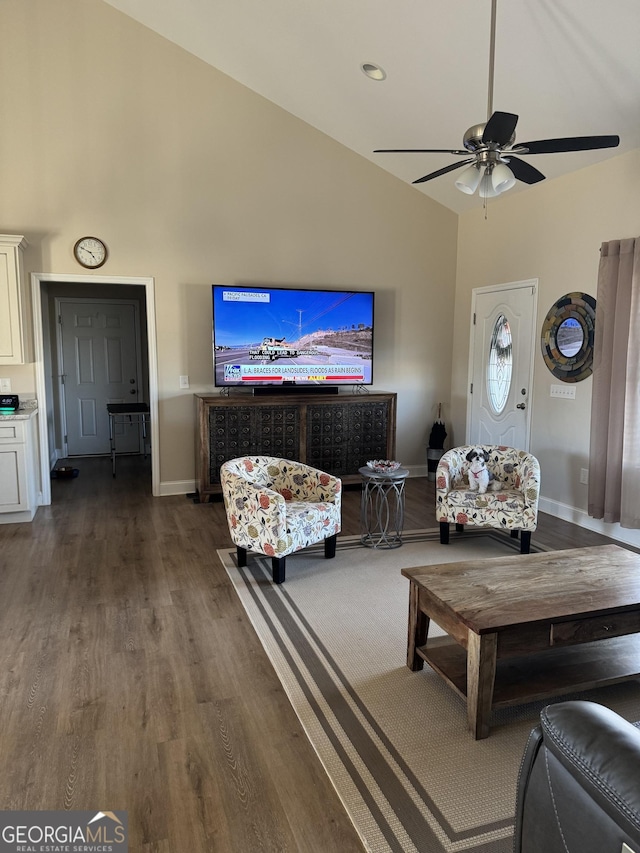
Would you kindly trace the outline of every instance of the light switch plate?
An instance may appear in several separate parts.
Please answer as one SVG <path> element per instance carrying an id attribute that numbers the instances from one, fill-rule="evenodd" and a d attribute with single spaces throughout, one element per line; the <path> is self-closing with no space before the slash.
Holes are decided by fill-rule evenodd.
<path id="1" fill-rule="evenodd" d="M 576 390 L 575 385 L 562 385 L 552 384 L 550 387 L 550 396 L 552 397 L 568 399 L 575 399 L 576 395 Z"/>
<path id="2" fill-rule="evenodd" d="M 11 393 L 11 380 L 8 378 L 0 378 L 0 393 Z"/>
<path id="3" fill-rule="evenodd" d="M 188 375 L 183 375 L 179 377 L 179 387 L 182 389 L 188 389 L 189 387 L 189 379 Z"/>

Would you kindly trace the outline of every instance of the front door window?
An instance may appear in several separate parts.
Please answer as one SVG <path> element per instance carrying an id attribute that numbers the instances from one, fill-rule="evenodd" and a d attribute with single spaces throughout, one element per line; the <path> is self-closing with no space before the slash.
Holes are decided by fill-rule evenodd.
<path id="1" fill-rule="evenodd" d="M 499 414 L 503 411 L 507 401 L 511 384 L 512 374 L 512 337 L 509 323 L 504 314 L 500 314 L 495 322 L 490 342 L 490 347 L 487 371 L 487 390 L 490 403 L 495 414 Z"/>

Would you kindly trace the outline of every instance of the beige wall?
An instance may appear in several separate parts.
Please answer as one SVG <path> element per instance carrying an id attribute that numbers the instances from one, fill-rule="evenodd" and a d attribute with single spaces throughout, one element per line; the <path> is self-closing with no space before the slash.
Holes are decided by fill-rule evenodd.
<path id="1" fill-rule="evenodd" d="M 587 487 L 579 482 L 581 468 L 588 468 L 589 430 L 592 378 L 576 383 L 576 400 L 550 398 L 550 385 L 560 383 L 547 368 L 541 354 L 540 331 L 547 312 L 558 298 L 571 291 L 583 291 L 596 297 L 599 250 L 602 241 L 640 235 L 640 151 L 636 150 L 552 181 L 543 182 L 522 193 L 489 201 L 487 220 L 480 209 L 460 216 L 452 384 L 453 427 L 456 444 L 465 441 L 466 401 L 471 294 L 473 288 L 538 277 L 539 291 L 534 377 L 531 450 L 541 462 L 543 506 L 566 516 L 570 508 L 578 510 L 576 520 L 584 522 L 587 503 Z M 543 157 L 538 157 L 535 164 L 544 171 Z"/>
<path id="2" fill-rule="evenodd" d="M 101 275 L 154 277 L 156 286 L 160 431 L 160 480 L 162 492 L 189 491 L 193 476 L 193 392 L 212 390 L 210 284 L 214 282 L 362 288 L 377 291 L 374 387 L 399 392 L 398 457 L 408 465 L 425 465 L 424 449 L 439 400 L 443 402 L 450 444 L 464 441 L 465 428 L 470 299 L 472 288 L 531 278 L 539 278 L 538 330 L 550 305 L 567 291 L 584 290 L 595 295 L 599 245 L 603 240 L 640 235 L 640 155 L 637 151 L 489 203 L 487 220 L 481 209 L 458 216 L 98 0 L 1 0 L 0 27 L 6 38 L 0 57 L 0 233 L 25 234 L 28 240 L 26 271 L 63 275 L 82 272 L 71 256 L 75 239 L 90 232 L 106 239 L 111 256 Z M 586 487 L 579 483 L 579 469 L 587 465 L 591 379 L 578 383 L 576 401 L 549 399 L 549 387 L 554 381 L 536 347 L 531 450 L 542 460 L 544 498 L 550 507 L 586 509 Z M 2 369 L 17 393 L 34 393 L 35 369 L 29 366 Z M 190 375 L 191 390 L 179 391 L 178 376 Z"/>
<path id="3" fill-rule="evenodd" d="M 5 35 L 0 63 L 0 233 L 23 233 L 29 242 L 25 264 L 27 272 L 63 275 L 82 272 L 71 255 L 77 237 L 93 233 L 107 242 L 111 256 L 99 275 L 155 277 L 158 350 L 161 488 L 165 492 L 190 490 L 193 478 L 193 392 L 212 390 L 210 283 L 262 283 L 375 290 L 377 296 L 374 387 L 399 392 L 398 457 L 406 464 L 425 465 L 425 445 L 439 400 L 447 407 L 450 383 L 458 217 L 410 187 L 98 0 L 1 0 L 0 28 Z M 34 392 L 36 371 L 32 365 L 2 369 L 17 393 Z M 179 391 L 178 377 L 189 374 L 191 390 Z"/>

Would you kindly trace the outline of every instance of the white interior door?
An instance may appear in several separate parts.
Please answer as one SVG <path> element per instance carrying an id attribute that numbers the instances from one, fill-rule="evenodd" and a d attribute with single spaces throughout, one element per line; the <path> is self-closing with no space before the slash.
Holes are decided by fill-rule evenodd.
<path id="1" fill-rule="evenodd" d="M 139 383 L 141 372 L 137 303 L 120 300 L 73 300 L 59 299 L 58 304 L 60 349 L 63 380 L 63 402 L 67 456 L 110 454 L 108 417 L 106 407 L 108 403 L 138 402 L 140 398 Z M 140 453 L 141 449 L 139 423 L 118 425 L 116 441 L 118 452 Z"/>
<path id="2" fill-rule="evenodd" d="M 503 445 L 529 451 L 531 421 L 530 392 L 532 388 L 537 298 L 537 279 L 493 287 L 479 288 L 473 291 L 469 375 L 470 379 L 467 412 L 467 444 Z"/>

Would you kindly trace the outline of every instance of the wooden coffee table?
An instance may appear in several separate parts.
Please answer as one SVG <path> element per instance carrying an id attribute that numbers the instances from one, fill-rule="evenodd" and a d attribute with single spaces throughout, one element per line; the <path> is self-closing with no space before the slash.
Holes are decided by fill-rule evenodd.
<path id="1" fill-rule="evenodd" d="M 410 580 L 407 666 L 414 671 L 422 669 L 425 660 L 467 703 L 469 729 L 477 740 L 488 736 L 492 709 L 622 681 L 640 674 L 640 555 L 614 545 L 602 546 L 402 569 L 402 574 Z M 447 633 L 446 637 L 427 637 L 431 618 Z"/>

